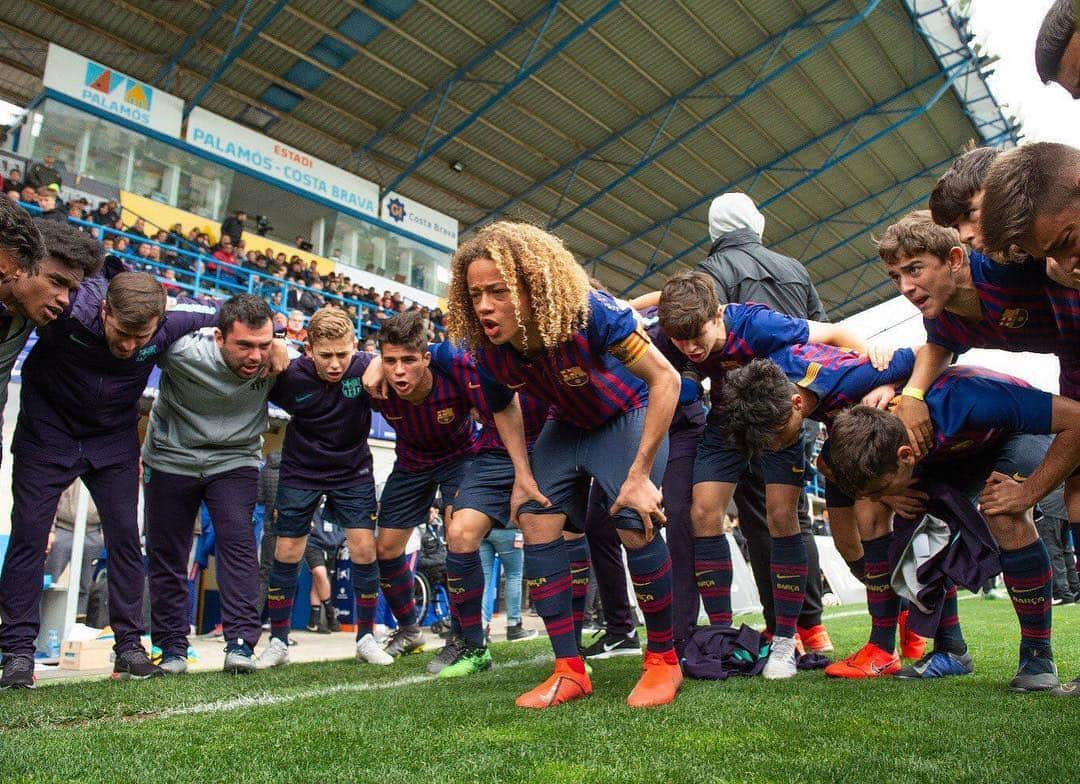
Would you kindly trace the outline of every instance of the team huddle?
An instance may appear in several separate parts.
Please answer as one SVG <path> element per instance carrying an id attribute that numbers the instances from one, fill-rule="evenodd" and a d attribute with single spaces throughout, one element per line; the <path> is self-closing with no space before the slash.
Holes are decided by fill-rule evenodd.
<path id="1" fill-rule="evenodd" d="M 182 301 L 166 312 L 165 292 L 150 275 L 115 270 L 96 243 L 63 224 L 37 227 L 18 207 L 0 199 L 0 389 L 34 325 L 39 335 L 22 371 L 21 407 L 14 440 L 12 532 L 0 579 L 2 686 L 31 687 L 46 538 L 62 491 L 81 476 L 102 513 L 109 561 L 109 608 L 116 637 L 115 678 L 184 673 L 188 628 L 187 561 L 196 513 L 204 502 L 214 523 L 227 672 L 285 665 L 299 566 L 316 509 L 346 531 L 354 592 L 357 660 L 380 666 L 424 647 L 405 544 L 439 495 L 446 507 L 451 638 L 427 668 L 442 678 L 474 676 L 493 664 L 483 625 L 480 542 L 493 527 L 519 526 L 524 536 L 525 579 L 555 655 L 552 676 L 516 698 L 519 707 L 543 709 L 592 694 L 591 672 L 581 654 L 582 619 L 590 568 L 585 520 L 591 491 L 607 500 L 607 522 L 620 539 L 647 636 L 641 676 L 626 698 L 632 708 L 675 701 L 683 679 L 681 659 L 701 602 L 711 628 L 732 626 L 732 559 L 723 514 L 750 467 L 763 476 L 770 555 L 766 679 L 794 678 L 810 636 L 799 625 L 812 563 L 798 522 L 806 465 L 804 420 L 821 423 L 828 434 L 816 467 L 827 480 L 827 509 L 836 547 L 866 588 L 872 632 L 865 647 L 825 668 L 829 677 L 934 679 L 973 672 L 957 613 L 957 573 L 1004 577 L 1022 638 L 1012 690 L 1079 696 L 1080 678 L 1061 685 L 1051 647 L 1051 565 L 1031 517 L 1037 504 L 1070 521 L 1074 542 L 1080 534 L 1080 149 L 1035 143 L 1008 152 L 978 149 L 963 155 L 939 181 L 926 212 L 913 212 L 886 229 L 878 244 L 884 270 L 925 319 L 926 344 L 892 350 L 870 344 L 843 326 L 783 314 L 758 303 L 720 300 L 714 278 L 700 271 L 671 276 L 660 292 L 626 304 L 596 287 L 557 237 L 527 224 L 500 222 L 480 228 L 453 256 L 448 302 L 449 342 L 429 344 L 420 314 L 400 313 L 381 324 L 379 357 L 358 352 L 353 325 L 342 311 L 326 307 L 311 317 L 303 356 L 290 356 L 264 300 L 244 294 L 215 305 Z M 272 533 L 277 536 L 269 578 L 270 641 L 259 656 L 258 565 L 251 525 L 268 401 L 289 412 Z M 1061 362 L 1061 396 L 1045 393 L 1014 377 L 952 362 L 971 347 L 1055 354 Z M 367 440 L 373 411 L 396 430 L 396 462 L 378 502 Z M 151 637 L 164 656 L 153 665 L 141 645 L 143 567 L 137 510 L 140 480 L 144 489 Z M 661 492 L 667 466 L 680 458 L 688 421 L 694 470 L 675 498 Z M 140 452 L 139 399 L 154 366 L 162 375 Z M 373 634 L 380 588 L 398 624 L 383 644 Z M 916 534 L 935 544 L 933 558 L 912 561 Z M 697 584 L 691 608 L 673 587 L 679 579 Z M 669 551 L 664 526 L 693 543 Z"/>

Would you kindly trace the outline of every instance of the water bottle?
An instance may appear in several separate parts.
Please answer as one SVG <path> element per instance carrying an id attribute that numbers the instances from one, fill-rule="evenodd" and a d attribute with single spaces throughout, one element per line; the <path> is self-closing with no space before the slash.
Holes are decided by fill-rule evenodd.
<path id="1" fill-rule="evenodd" d="M 59 658 L 60 654 L 60 640 L 58 630 L 54 629 L 49 629 L 47 636 L 47 649 L 48 657 L 54 659 Z"/>

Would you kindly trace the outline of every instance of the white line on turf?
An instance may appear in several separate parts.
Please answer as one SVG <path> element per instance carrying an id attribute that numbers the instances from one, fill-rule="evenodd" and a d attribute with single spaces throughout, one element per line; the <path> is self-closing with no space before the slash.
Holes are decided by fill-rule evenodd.
<path id="1" fill-rule="evenodd" d="M 436 680 L 432 675 L 416 675 L 389 681 L 335 684 L 328 686 L 280 694 L 262 694 L 166 709 L 132 719 L 158 719 L 189 715 L 235 710 L 252 707 L 264 707 L 344 693 L 356 693 L 409 686 Z M 504 669 L 542 663 L 551 661 L 550 655 L 540 655 L 529 659 L 508 661 L 495 665 L 493 669 Z"/>

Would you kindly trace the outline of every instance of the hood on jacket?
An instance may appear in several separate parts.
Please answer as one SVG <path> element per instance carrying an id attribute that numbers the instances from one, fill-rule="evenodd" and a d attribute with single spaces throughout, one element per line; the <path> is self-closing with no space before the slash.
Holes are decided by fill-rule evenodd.
<path id="1" fill-rule="evenodd" d="M 752 229 L 760 242 L 763 232 L 765 219 L 750 197 L 742 193 L 731 192 L 723 194 L 712 201 L 708 215 L 710 237 L 714 241 L 725 234 L 742 229 Z"/>

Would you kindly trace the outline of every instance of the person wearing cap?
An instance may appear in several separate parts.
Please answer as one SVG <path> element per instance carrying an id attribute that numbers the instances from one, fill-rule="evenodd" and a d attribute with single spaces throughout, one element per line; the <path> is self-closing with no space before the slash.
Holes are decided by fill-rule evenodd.
<path id="1" fill-rule="evenodd" d="M 708 226 L 712 243 L 707 258 L 697 266 L 715 281 L 720 305 L 751 302 L 763 304 L 783 315 L 820 322 L 829 320 L 806 269 L 799 261 L 768 249 L 762 242 L 765 218 L 748 194 L 732 192 L 720 195 L 710 204 Z M 734 496 L 739 513 L 740 525 L 747 538 L 752 569 L 763 605 L 767 628 L 771 632 L 775 621 L 770 580 L 771 540 L 766 521 L 764 478 L 758 461 L 752 461 Z M 822 586 L 816 544 L 810 525 L 807 500 L 804 493 L 799 502 L 799 520 L 807 551 L 809 572 L 803 608 L 798 620 L 798 636 L 808 650 L 822 652 L 832 651 L 832 645 L 821 621 Z M 804 433 L 804 443 L 812 443 L 812 433 Z"/>

